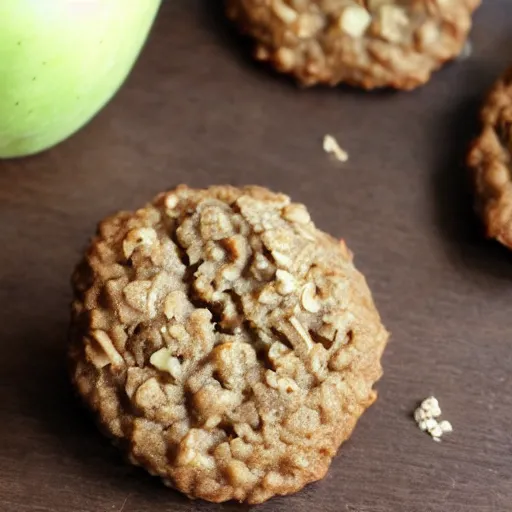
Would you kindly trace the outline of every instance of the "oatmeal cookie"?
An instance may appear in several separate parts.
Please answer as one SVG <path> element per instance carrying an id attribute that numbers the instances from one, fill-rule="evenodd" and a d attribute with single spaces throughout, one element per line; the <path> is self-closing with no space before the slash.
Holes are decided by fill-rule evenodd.
<path id="1" fill-rule="evenodd" d="M 233 499 L 253 503 L 294 492 L 324 476 L 341 443 L 349 437 L 360 415 L 377 398 L 372 386 L 381 376 L 380 358 L 388 337 L 376 310 L 364 277 L 353 267 L 352 256 L 345 244 L 316 229 L 304 205 L 292 203 L 288 197 L 257 187 L 235 188 L 226 185 L 198 191 L 183 186 L 156 197 L 152 203 L 134 212 L 121 212 L 101 222 L 97 235 L 73 276 L 74 296 L 70 341 L 70 358 L 74 385 L 105 431 L 128 452 L 130 460 L 191 497 L 220 502 Z"/>
<path id="2" fill-rule="evenodd" d="M 258 60 L 270 62 L 277 70 L 293 75 L 299 83 L 308 86 L 319 84 L 335 85 L 342 82 L 367 89 L 390 87 L 400 89 L 412 89 L 427 82 L 431 74 L 445 62 L 457 56 L 463 48 L 471 26 L 472 14 L 481 0 L 226 0 L 228 17 L 245 33 L 256 41 L 255 55 Z"/>
<path id="3" fill-rule="evenodd" d="M 481 114 L 481 133 L 474 141 L 469 153 L 468 162 L 472 174 L 476 197 L 476 207 L 484 222 L 488 236 L 495 239 L 512 249 L 512 184 L 511 169 L 512 131 L 512 67 L 494 85 L 484 104 Z"/>

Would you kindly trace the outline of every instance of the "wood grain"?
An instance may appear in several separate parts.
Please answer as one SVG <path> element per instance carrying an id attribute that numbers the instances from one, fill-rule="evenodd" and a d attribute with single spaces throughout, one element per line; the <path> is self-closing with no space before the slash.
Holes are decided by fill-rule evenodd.
<path id="1" fill-rule="evenodd" d="M 225 27 L 217 3 L 212 0 L 166 0 L 149 42 L 128 82 L 111 104 L 81 132 L 57 148 L 36 157 L 0 163 L 0 345 L 0 512 L 77 512 L 222 511 L 246 509 L 235 504 L 217 505 L 189 501 L 126 463 L 99 434 L 70 392 L 64 368 L 70 273 L 98 219 L 118 209 L 136 207 L 161 190 L 183 181 L 197 187 L 215 183 L 257 183 L 285 192 L 309 205 L 318 226 L 348 240 L 360 269 L 366 273 L 385 321 L 394 336 L 384 357 L 385 375 L 378 387 L 381 398 L 363 418 L 352 438 L 342 449 L 326 479 L 289 498 L 271 500 L 260 511 L 385 512 L 503 512 L 512 510 L 512 414 L 510 328 L 510 302 L 512 298 L 512 255 L 495 244 L 483 241 L 473 215 L 461 160 L 474 129 L 478 105 L 485 90 L 508 63 L 512 39 L 512 4 L 507 0 L 488 0 L 478 13 L 473 34 L 474 54 L 469 60 L 445 67 L 427 86 L 411 93 L 363 93 L 345 88 L 302 90 L 248 62 L 243 44 Z M 410 416 L 417 402 L 434 392 L 456 431 L 439 445 L 419 431 Z M 335 135 L 351 157 L 347 164 L 334 163 L 321 151 L 321 139 L 326 132 Z"/>

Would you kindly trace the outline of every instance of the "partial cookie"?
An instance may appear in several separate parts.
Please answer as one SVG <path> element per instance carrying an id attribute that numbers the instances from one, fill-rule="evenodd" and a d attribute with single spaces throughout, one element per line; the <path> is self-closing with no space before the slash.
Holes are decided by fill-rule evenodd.
<path id="1" fill-rule="evenodd" d="M 468 157 L 468 163 L 471 167 L 476 196 L 476 207 L 481 216 L 486 227 L 487 234 L 490 238 L 494 238 L 512 249 L 512 186 L 511 169 L 512 131 L 512 67 L 493 87 L 484 104 L 481 114 L 482 129 L 480 134 L 474 141 Z"/>
<path id="2" fill-rule="evenodd" d="M 183 186 L 158 196 L 152 203 L 134 212 L 122 212 L 100 223 L 98 234 L 75 273 L 70 348 L 73 380 L 77 390 L 96 415 L 102 428 L 126 450 L 132 462 L 161 477 L 167 484 L 193 497 L 219 502 L 233 499 L 254 503 L 293 492 L 324 476 L 341 443 L 349 437 L 360 415 L 377 397 L 371 386 L 381 377 L 380 358 L 388 337 L 375 308 L 364 278 L 355 268 L 347 246 L 315 228 L 305 207 L 284 196 L 259 187 L 214 187 L 207 190 L 193 190 Z"/>
<path id="3" fill-rule="evenodd" d="M 303 85 L 327 84 L 333 86 L 342 82 L 367 89 L 390 87 L 400 89 L 412 89 L 427 82 L 432 72 L 459 54 L 463 48 L 471 25 L 473 12 L 481 0 L 227 0 L 227 16 L 233 20 L 242 32 L 252 37 L 256 42 L 255 56 L 258 60 L 270 62 L 277 70 L 291 74 Z"/>

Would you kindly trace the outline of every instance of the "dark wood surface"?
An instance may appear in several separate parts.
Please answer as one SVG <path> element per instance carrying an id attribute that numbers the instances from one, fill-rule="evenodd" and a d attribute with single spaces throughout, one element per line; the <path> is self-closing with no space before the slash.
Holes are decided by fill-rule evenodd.
<path id="1" fill-rule="evenodd" d="M 445 67 L 428 85 L 414 92 L 367 94 L 343 88 L 302 90 L 250 63 L 238 41 L 224 25 L 216 0 L 167 0 L 150 39 L 131 77 L 114 101 L 85 129 L 57 148 L 36 157 L 0 162 L 0 512 L 81 512 L 218 511 L 244 509 L 236 504 L 218 505 L 189 501 L 139 470 L 126 465 L 77 404 L 69 388 L 64 368 L 69 292 L 69 275 L 98 219 L 118 209 L 139 206 L 159 191 L 183 182 L 199 187 L 215 183 L 258 183 L 284 192 L 309 205 L 318 226 L 346 240 L 356 254 L 356 264 L 367 276 L 392 339 L 384 359 L 385 375 L 378 386 L 380 399 L 363 418 L 351 440 L 343 446 L 326 479 L 289 498 L 275 499 L 258 509 L 262 511 L 335 512 L 493 512 L 512 511 L 512 427 L 511 346 L 512 255 L 493 243 L 484 241 L 473 216 L 461 161 L 472 133 L 481 96 L 508 63 L 512 41 L 512 3 L 508 0 L 487 0 L 476 17 L 473 35 L 474 52 L 471 59 Z M 455 432 L 439 445 L 418 430 L 410 415 L 418 401 L 432 393 L 439 398 L 446 418 L 453 423 Z M 350 161 L 343 166 L 327 158 L 320 146 L 325 133 L 333 133 L 350 154 Z"/>

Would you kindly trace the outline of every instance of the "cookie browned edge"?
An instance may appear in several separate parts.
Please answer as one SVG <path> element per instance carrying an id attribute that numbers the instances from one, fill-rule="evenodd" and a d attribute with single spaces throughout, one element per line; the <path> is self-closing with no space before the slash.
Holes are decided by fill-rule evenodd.
<path id="1" fill-rule="evenodd" d="M 480 116 L 481 122 L 481 132 L 472 143 L 467 160 L 471 173 L 475 196 L 475 207 L 481 217 L 485 227 L 487 236 L 497 240 L 507 247 L 512 248 L 512 180 L 510 171 L 511 159 L 512 131 L 512 66 L 504 74 L 492 87 L 483 105 Z"/>
<path id="2" fill-rule="evenodd" d="M 305 10 L 297 14 L 290 5 L 283 0 L 225 0 L 227 15 L 242 33 L 255 41 L 254 55 L 257 60 L 270 63 L 277 71 L 292 75 L 300 86 L 310 86 L 321 84 L 333 86 L 343 83 L 364 89 L 389 88 L 410 90 L 425 84 L 434 72 L 461 53 L 472 25 L 472 15 L 482 0 L 413 0 L 405 7 L 392 0 L 340 0 L 328 13 L 324 12 L 316 0 L 304 0 L 297 3 Z M 371 12 L 374 21 L 353 21 L 352 13 L 347 23 L 349 34 L 343 32 L 342 18 L 348 9 L 357 9 L 361 12 Z M 401 39 L 399 31 L 410 23 L 409 35 Z M 312 11 L 316 17 L 324 17 L 324 24 L 314 21 Z"/>

